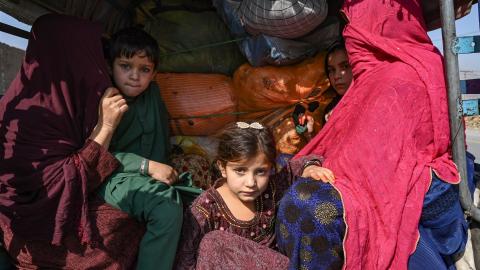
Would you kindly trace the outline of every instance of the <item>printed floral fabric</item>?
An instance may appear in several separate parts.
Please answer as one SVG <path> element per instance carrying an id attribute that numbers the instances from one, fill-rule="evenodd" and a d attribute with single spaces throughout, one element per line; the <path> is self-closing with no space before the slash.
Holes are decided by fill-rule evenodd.
<path id="1" fill-rule="evenodd" d="M 230 270 L 235 269 L 242 270 L 273 269 L 278 270 L 283 269 L 287 269 L 289 261 L 287 257 L 265 246 L 253 241 L 231 233 L 217 230 L 206 234 L 200 244 L 198 260 L 197 259 L 196 270 Z"/>
<path id="2" fill-rule="evenodd" d="M 278 211 L 276 229 L 277 243 L 279 250 L 290 258 L 290 263 L 288 269 L 341 269 L 344 261 L 343 246 L 342 242 L 345 232 L 345 224 L 343 218 L 343 208 L 341 198 L 339 194 L 334 187 L 329 184 L 302 178 L 299 178 L 292 186 L 281 200 Z"/>
<path id="3" fill-rule="evenodd" d="M 204 190 L 206 190 L 211 187 L 214 183 L 216 178 L 213 172 L 212 167 L 208 160 L 204 157 L 194 154 L 182 154 L 173 156 L 171 163 L 174 169 L 180 174 L 185 172 L 189 172 L 192 175 L 193 185 Z"/>

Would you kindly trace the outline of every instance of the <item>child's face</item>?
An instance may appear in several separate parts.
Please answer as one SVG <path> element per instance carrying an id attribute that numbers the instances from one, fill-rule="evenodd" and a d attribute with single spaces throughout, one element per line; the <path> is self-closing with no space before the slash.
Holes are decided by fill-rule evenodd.
<path id="1" fill-rule="evenodd" d="M 132 97 L 136 97 L 145 91 L 148 87 L 155 74 L 154 65 L 145 54 L 144 52 L 139 52 L 131 58 L 128 58 L 124 56 L 118 57 L 114 59 L 112 71 L 115 85 L 125 96 Z"/>
<path id="2" fill-rule="evenodd" d="M 227 162 L 226 167 L 219 163 L 218 164 L 224 178 L 226 178 L 226 185 L 233 196 L 244 202 L 252 202 L 265 191 L 268 186 L 269 177 L 272 166 L 265 155 L 266 154 L 261 153 L 254 158 L 246 160 L 242 160 L 237 162 Z"/>
<path id="3" fill-rule="evenodd" d="M 348 60 L 348 57 L 346 51 L 342 49 L 343 50 L 336 50 L 329 55 L 327 61 L 328 66 L 327 66 L 329 78 L 331 84 L 338 94 L 343 96 L 348 89 L 352 81 L 353 77 L 352 70 Z"/>

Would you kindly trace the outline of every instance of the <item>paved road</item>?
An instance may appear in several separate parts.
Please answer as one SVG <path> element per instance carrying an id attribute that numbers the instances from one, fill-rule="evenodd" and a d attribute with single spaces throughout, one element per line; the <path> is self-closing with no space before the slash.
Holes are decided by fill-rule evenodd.
<path id="1" fill-rule="evenodd" d="M 475 163 L 480 163 L 480 130 L 478 129 L 467 129 L 466 132 L 466 138 L 467 146 L 468 151 L 474 155 L 475 155 L 476 159 Z"/>

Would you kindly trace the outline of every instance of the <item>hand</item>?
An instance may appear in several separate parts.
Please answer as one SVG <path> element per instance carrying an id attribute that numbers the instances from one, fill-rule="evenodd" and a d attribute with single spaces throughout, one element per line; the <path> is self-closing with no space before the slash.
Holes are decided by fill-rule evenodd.
<path id="1" fill-rule="evenodd" d="M 302 115 L 299 117 L 299 121 L 300 125 L 304 125 L 306 121 L 306 124 L 308 133 L 312 133 L 314 129 L 314 125 L 315 121 L 313 117 L 309 115 Z"/>
<path id="2" fill-rule="evenodd" d="M 117 89 L 113 87 L 109 87 L 105 92 L 100 102 L 99 111 L 99 119 L 97 125 L 101 128 L 107 128 L 115 130 L 119 123 L 124 113 L 128 110 L 128 106 L 125 100 L 121 95 Z"/>
<path id="3" fill-rule="evenodd" d="M 106 90 L 100 101 L 99 110 L 98 109 L 99 117 L 97 123 L 89 138 L 107 149 L 109 147 L 112 136 L 122 117 L 124 112 L 128 110 L 128 106 L 127 106 L 125 101 L 116 88 L 111 87 L 106 89 Z"/>
<path id="4" fill-rule="evenodd" d="M 168 185 L 171 185 L 175 183 L 178 179 L 178 174 L 171 166 L 150 160 L 149 159 L 148 173 L 151 177 L 158 181 L 162 182 Z"/>
<path id="5" fill-rule="evenodd" d="M 310 165 L 304 169 L 303 174 L 302 172 L 302 177 L 307 178 L 311 178 L 315 180 L 320 180 L 324 182 L 325 183 L 329 183 L 333 184 L 335 181 L 335 177 L 332 171 L 326 168 L 314 165 Z"/>
<path id="6" fill-rule="evenodd" d="M 329 121 L 328 120 L 330 117 L 333 111 L 332 109 L 331 111 L 326 114 L 325 115 L 325 121 Z"/>

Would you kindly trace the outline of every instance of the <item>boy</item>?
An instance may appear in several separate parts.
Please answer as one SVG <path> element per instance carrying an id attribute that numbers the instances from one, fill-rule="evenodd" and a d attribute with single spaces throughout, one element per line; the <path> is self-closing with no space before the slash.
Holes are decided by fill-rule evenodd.
<path id="1" fill-rule="evenodd" d="M 141 222 L 146 223 L 146 232 L 140 244 L 137 265 L 137 269 L 172 269 L 178 240 L 180 235 L 182 223 L 182 203 L 178 191 L 172 186 L 178 177 L 174 169 L 166 164 L 169 152 L 167 112 L 160 95 L 158 87 L 150 81 L 155 77 L 155 71 L 158 61 L 158 46 L 156 41 L 141 29 L 135 28 L 127 28 L 116 33 L 112 38 L 109 50 L 109 59 L 114 83 L 127 103 L 129 108 L 123 117 L 113 136 L 109 149 L 121 163 L 120 167 L 99 189 L 98 193 L 107 203 L 128 213 Z"/>

